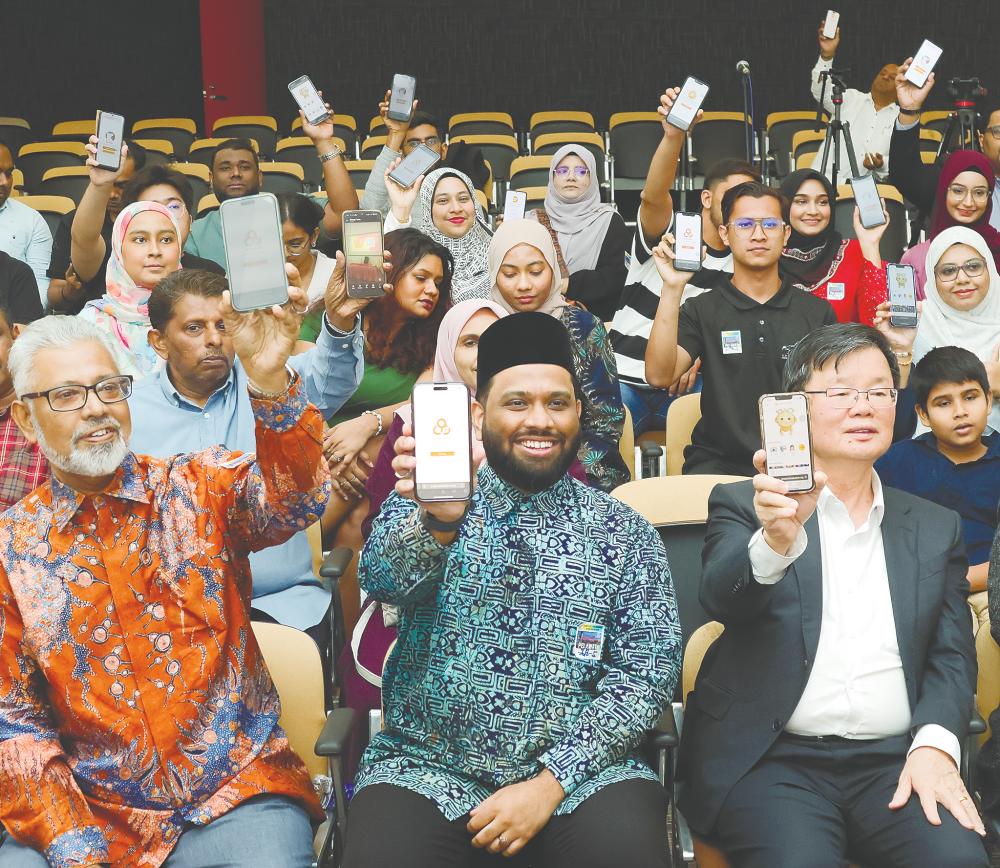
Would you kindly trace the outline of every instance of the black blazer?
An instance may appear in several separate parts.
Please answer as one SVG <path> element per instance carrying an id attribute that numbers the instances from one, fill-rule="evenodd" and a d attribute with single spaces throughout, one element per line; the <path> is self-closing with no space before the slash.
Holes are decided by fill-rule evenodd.
<path id="1" fill-rule="evenodd" d="M 751 481 L 717 486 L 711 494 L 699 599 L 708 613 L 727 628 L 706 655 L 686 708 L 679 757 L 678 775 L 685 783 L 679 805 L 694 831 L 707 836 L 730 789 L 771 748 L 802 696 L 818 648 L 822 609 L 821 549 L 817 515 L 807 522 L 808 547 L 776 585 L 762 585 L 753 578 L 747 547 L 751 536 L 760 526 L 753 509 Z M 959 516 L 954 512 L 893 488 L 884 488 L 883 543 L 898 643 L 912 715 L 912 733 L 924 724 L 937 723 L 963 739 L 970 719 L 976 682 L 976 665 L 971 617 L 967 602 L 967 564 Z"/>
<path id="2" fill-rule="evenodd" d="M 890 142 L 889 165 L 889 182 L 896 186 L 905 198 L 914 204 L 919 212 L 926 217 L 930 216 L 935 203 L 936 189 L 941 169 L 937 166 L 928 166 L 923 164 L 920 154 L 920 140 L 919 135 L 922 125 L 918 124 L 911 129 L 901 130 L 894 127 Z"/>

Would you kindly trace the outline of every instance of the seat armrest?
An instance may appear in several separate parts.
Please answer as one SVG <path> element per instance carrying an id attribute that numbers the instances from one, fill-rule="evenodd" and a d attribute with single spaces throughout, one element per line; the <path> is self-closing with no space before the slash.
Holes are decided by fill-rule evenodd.
<path id="1" fill-rule="evenodd" d="M 977 710 L 974 710 L 972 719 L 970 721 L 968 728 L 968 735 L 980 735 L 985 733 L 987 727 L 986 723 Z"/>
<path id="2" fill-rule="evenodd" d="M 648 734 L 650 742 L 657 750 L 674 748 L 678 745 L 679 739 L 672 708 L 667 707 L 654 727 L 649 730 Z"/>
<path id="3" fill-rule="evenodd" d="M 349 547 L 337 547 L 328 553 L 324 559 L 318 571 L 321 582 L 326 590 L 331 591 L 337 586 L 337 582 L 346 570 L 355 552 Z"/>
<path id="4" fill-rule="evenodd" d="M 317 756 L 340 756 L 348 738 L 355 724 L 357 715 L 354 709 L 343 707 L 332 709 L 328 716 L 321 733 L 316 742 L 314 750 Z"/>

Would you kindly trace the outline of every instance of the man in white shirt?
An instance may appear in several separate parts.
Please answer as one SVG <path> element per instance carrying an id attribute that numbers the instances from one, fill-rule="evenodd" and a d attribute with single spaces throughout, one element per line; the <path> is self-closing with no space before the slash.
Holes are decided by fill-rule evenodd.
<path id="1" fill-rule="evenodd" d="M 874 77 L 869 93 L 850 88 L 844 91 L 841 109 L 841 120 L 848 124 L 859 174 L 874 172 L 880 179 L 889 173 L 889 148 L 892 131 L 898 115 L 896 102 L 895 79 L 898 65 L 890 63 L 883 66 Z M 840 37 L 840 27 L 833 38 L 824 38 L 822 23 L 819 29 L 820 56 L 812 71 L 811 86 L 813 98 L 818 102 L 823 92 L 823 80 L 820 73 L 832 68 Z M 835 183 L 846 183 L 851 171 L 845 138 L 841 138 L 839 159 L 840 177 Z M 832 120 L 834 112 L 832 83 L 827 81 L 822 106 Z M 834 153 L 829 154 L 825 174 L 832 180 Z M 813 167 L 820 172 L 823 148 L 817 154 Z"/>
<path id="2" fill-rule="evenodd" d="M 46 305 L 48 281 L 47 273 L 52 249 L 52 235 L 43 217 L 36 211 L 12 198 L 14 162 L 13 153 L 8 145 L 0 140 L 0 250 L 28 264 L 34 274 L 42 305 Z"/>
<path id="3" fill-rule="evenodd" d="M 717 487 L 711 496 L 700 595 L 703 606 L 727 628 L 708 653 L 687 703 L 678 770 L 687 785 L 679 807 L 695 831 L 722 847 L 734 868 L 840 868 L 846 858 L 881 867 L 987 868 L 983 824 L 958 772 L 961 747 L 973 706 L 976 666 L 965 580 L 967 566 L 958 514 L 881 484 L 872 464 L 890 447 L 900 375 L 896 353 L 886 336 L 864 325 L 844 323 L 819 328 L 798 342 L 785 367 L 785 390 L 808 393 L 817 486 L 811 494 L 789 495 L 785 483 L 766 475 L 763 449 L 753 458 L 760 473 L 752 481 Z"/>

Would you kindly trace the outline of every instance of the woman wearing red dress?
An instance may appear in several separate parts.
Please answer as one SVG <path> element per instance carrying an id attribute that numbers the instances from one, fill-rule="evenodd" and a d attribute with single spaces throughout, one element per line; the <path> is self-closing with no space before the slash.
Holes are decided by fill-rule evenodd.
<path id="1" fill-rule="evenodd" d="M 840 322 L 858 322 L 872 326 L 875 309 L 887 299 L 886 275 L 879 251 L 879 243 L 887 224 L 871 229 L 862 228 L 856 208 L 854 217 L 855 239 L 845 239 L 832 227 L 834 192 L 831 183 L 820 173 L 809 168 L 790 173 L 780 187 L 789 202 L 787 220 L 791 228 L 791 234 L 782 255 L 780 266 L 783 275 L 819 297 L 828 299 Z"/>

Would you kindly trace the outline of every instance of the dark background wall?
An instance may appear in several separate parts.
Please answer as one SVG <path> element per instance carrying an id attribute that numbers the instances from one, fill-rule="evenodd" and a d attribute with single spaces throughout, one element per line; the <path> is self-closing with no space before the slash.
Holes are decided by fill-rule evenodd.
<path id="1" fill-rule="evenodd" d="M 683 0 L 327 0 L 265 0 L 268 109 L 285 126 L 295 111 L 285 83 L 307 71 L 332 99 L 336 110 L 370 119 L 395 70 L 415 74 L 423 106 L 441 114 L 480 109 L 508 110 L 524 125 L 532 111 L 554 108 L 591 109 L 602 126 L 613 111 L 652 109 L 662 88 L 692 73 L 712 84 L 708 109 L 740 109 L 736 61 L 745 57 L 753 67 L 758 117 L 771 110 L 809 107 L 808 74 L 817 54 L 815 30 L 830 1 L 842 12 L 843 40 L 837 66 L 850 66 L 849 83 L 864 89 L 883 62 L 905 58 L 927 34 L 944 47 L 939 78 L 978 73 L 993 90 L 1000 89 L 995 35 L 1000 29 L 999 0 L 768 0 Z M 73 3 L 53 0 L 3 0 L 0 10 L 0 115 L 24 116 L 41 130 L 58 120 L 87 117 L 99 106 L 123 112 L 130 119 L 158 115 L 202 116 L 198 1 Z M 934 102 L 944 103 L 944 87 L 938 86 Z"/>

